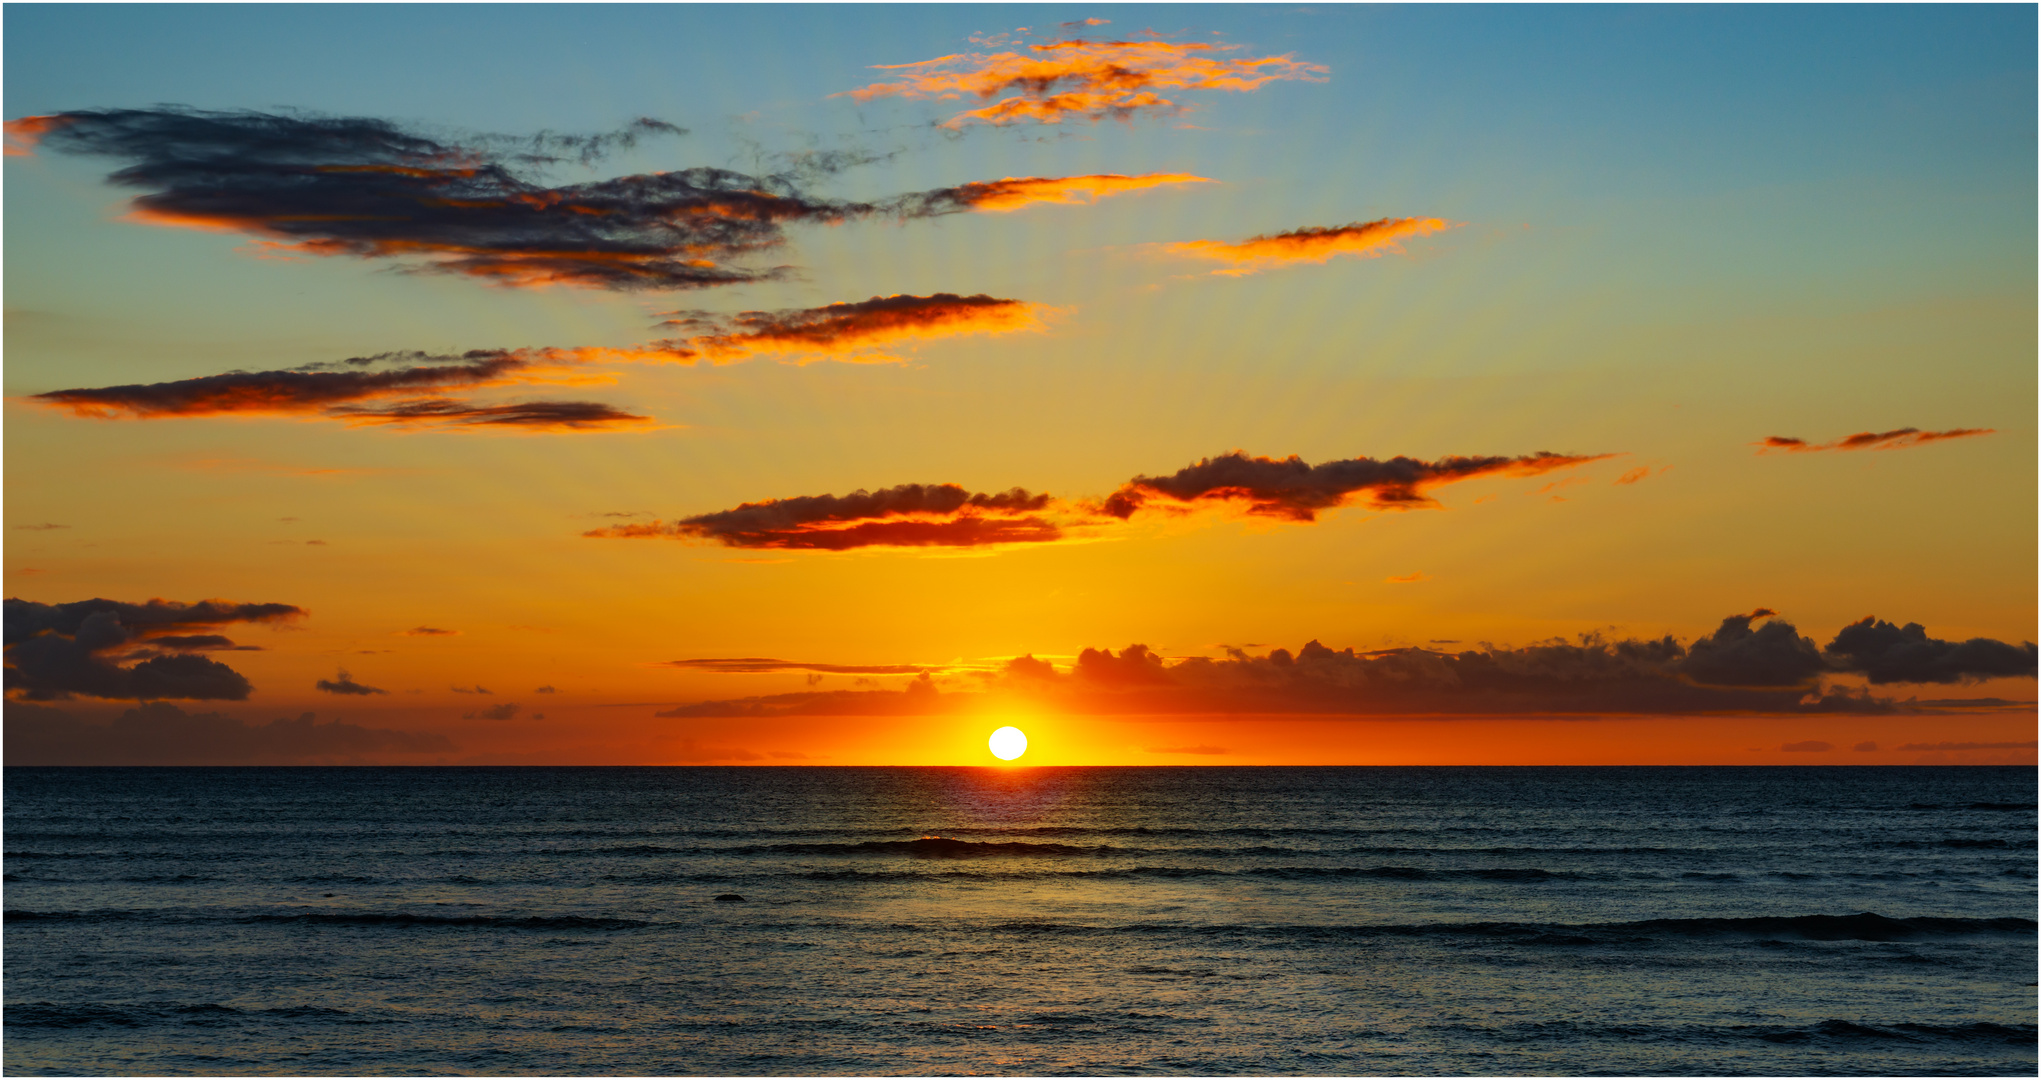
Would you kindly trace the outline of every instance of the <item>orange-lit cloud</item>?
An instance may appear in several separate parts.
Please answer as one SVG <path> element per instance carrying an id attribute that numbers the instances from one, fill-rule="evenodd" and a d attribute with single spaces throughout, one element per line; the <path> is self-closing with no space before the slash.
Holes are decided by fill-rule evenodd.
<path id="1" fill-rule="evenodd" d="M 1004 212 L 1039 203 L 1056 203 L 1089 205 L 1104 197 L 1166 185 L 1217 182 L 1209 179 L 1188 174 L 1148 174 L 1136 176 L 1098 174 L 1057 178 L 1030 177 L 964 184 L 947 191 L 957 202 L 974 210 Z"/>
<path id="2" fill-rule="evenodd" d="M 770 500 L 674 521 L 619 525 L 584 532 L 587 537 L 626 538 L 665 537 L 714 541 L 731 547 L 838 551 L 874 546 L 899 547 L 972 547 L 1012 543 L 1035 543 L 1061 539 L 1063 528 L 1041 515 L 1055 500 L 1017 488 L 998 494 L 972 493 L 955 484 L 904 484 L 874 492 L 858 491 L 846 496 L 823 495 Z"/>
<path id="3" fill-rule="evenodd" d="M 752 657 L 748 658 L 710 658 L 667 661 L 666 666 L 727 674 L 758 674 L 796 671 L 826 674 L 874 675 L 916 675 L 930 671 L 941 671 L 947 668 L 922 665 L 853 665 L 818 663 Z"/>
<path id="4" fill-rule="evenodd" d="M 313 416 L 359 423 L 424 424 L 454 428 L 513 428 L 525 430 L 582 430 L 647 426 L 651 420 L 596 403 L 546 401 L 484 406 L 438 397 L 419 399 L 409 395 L 455 389 L 464 390 L 576 380 L 570 369 L 598 360 L 672 358 L 660 350 L 576 349 L 534 349 L 530 350 L 477 350 L 455 356 L 397 352 L 279 371 L 237 372 L 162 383 L 54 391 L 30 396 L 27 400 L 93 419 L 144 419 L 228 415 Z M 405 401 L 373 406 L 356 403 L 408 397 Z"/>
<path id="5" fill-rule="evenodd" d="M 1237 451 L 1184 468 L 1169 477 L 1137 477 L 1103 500 L 1060 500 L 1017 487 L 997 495 L 970 492 L 956 484 L 905 484 L 872 492 L 775 499 L 679 520 L 615 525 L 582 533 L 595 538 L 671 538 L 710 541 L 734 547 L 841 551 L 867 547 L 964 547 L 1053 542 L 1112 528 L 1144 511 L 1184 513 L 1201 508 L 1229 507 L 1295 522 L 1312 522 L 1319 512 L 1362 500 L 1380 509 L 1418 509 L 1438 505 L 1422 491 L 1433 486 L 1485 476 L 1530 476 L 1600 460 L 1614 455 L 1563 455 L 1547 452 L 1517 457 L 1451 457 L 1428 463 L 1401 457 L 1384 461 L 1361 458 L 1307 465 L 1295 456 L 1282 460 L 1250 456 Z"/>
<path id="6" fill-rule="evenodd" d="M 1410 509 L 1437 505 L 1423 492 L 1429 487 L 1487 476 L 1532 476 L 1610 458 L 1615 455 L 1565 455 L 1546 452 L 1516 457 L 1447 457 L 1431 463 L 1403 457 L 1383 461 L 1370 458 L 1345 459 L 1309 465 L 1295 455 L 1279 460 L 1236 451 L 1190 465 L 1167 477 L 1137 476 L 1099 505 L 1100 512 L 1122 520 L 1143 509 L 1181 509 L 1199 505 L 1235 505 L 1250 514 L 1303 522 L 1315 520 L 1316 513 L 1363 499 L 1380 509 Z"/>
<path id="7" fill-rule="evenodd" d="M 671 717 L 807 715 L 927 715 L 1031 708 L 1073 715 L 1294 714 L 1351 715 L 1648 715 L 1743 713 L 1791 714 L 1929 712 L 1972 703 L 1896 701 L 1822 682 L 1825 675 L 1864 673 L 1844 634 L 1824 650 L 1781 619 L 1754 628 L 1754 615 L 1734 615 L 1689 644 L 1674 638 L 1612 640 L 1593 634 L 1513 648 L 1492 646 L 1449 652 L 1431 649 L 1333 650 L 1313 640 L 1296 652 L 1276 648 L 1261 656 L 1230 648 L 1225 658 L 1190 657 L 1172 663 L 1138 643 L 1120 651 L 1084 648 L 1066 671 L 1030 657 L 1016 658 L 984 688 L 944 689 L 925 674 L 906 689 L 793 693 L 686 705 L 658 714 Z M 1986 641 L 1999 655 L 1982 674 L 2033 678 L 2036 670 L 2034 647 Z M 1153 753 L 1216 753 L 1216 748 L 1150 748 Z M 1915 673 L 1936 681 L 1945 670 Z"/>
<path id="8" fill-rule="evenodd" d="M 1283 233 L 1256 236 L 1238 243 L 1210 240 L 1195 240 L 1162 245 L 1161 250 L 1171 255 L 1229 262 L 1236 265 L 1211 272 L 1217 275 L 1241 276 L 1284 265 L 1306 262 L 1323 264 L 1339 254 L 1367 258 L 1404 252 L 1399 243 L 1403 238 L 1424 236 L 1458 226 L 1437 218 L 1385 218 L 1370 222 L 1358 222 L 1340 226 L 1306 227 Z"/>
<path id="9" fill-rule="evenodd" d="M 30 156 L 46 134 L 68 122 L 65 116 L 58 115 L 25 116 L 0 126 L 0 132 L 4 132 L 4 156 Z"/>
<path id="10" fill-rule="evenodd" d="M 5 601 L 5 682 L 7 693 L 18 700 L 41 701 L 82 696 L 115 699 L 204 699 L 245 700 L 252 687 L 238 672 L 196 653 L 247 649 L 220 635 L 188 633 L 237 622 L 274 623 L 304 616 L 304 610 L 293 605 L 212 600 L 184 603 L 155 599 L 140 604 L 98 599 L 52 605 L 11 598 Z"/>
<path id="11" fill-rule="evenodd" d="M 970 334 L 999 334 L 1043 329 L 1042 316 L 1051 309 L 1026 301 L 941 293 L 928 296 L 896 295 L 806 309 L 743 312 L 727 316 L 704 312 L 684 312 L 661 325 L 686 331 L 705 331 L 652 344 L 652 358 L 729 364 L 771 354 L 804 359 L 862 362 L 899 361 L 899 357 L 883 350 L 890 347 Z"/>
<path id="12" fill-rule="evenodd" d="M 912 64 L 875 66 L 893 78 L 842 94 L 861 102 L 888 96 L 916 99 L 956 100 L 974 98 L 989 104 L 954 115 L 941 126 L 957 130 L 972 122 L 999 125 L 1027 122 L 1057 124 L 1066 119 L 1127 119 L 1146 114 L 1174 115 L 1189 107 L 1156 92 L 1178 90 L 1247 92 L 1277 80 L 1324 81 L 1329 68 L 1282 55 L 1259 57 L 1233 56 L 1242 46 L 1225 44 L 1072 40 L 1030 45 L 1019 51 L 956 54 Z"/>
<path id="13" fill-rule="evenodd" d="M 1430 580 L 1429 575 L 1422 572 L 1414 572 L 1410 574 L 1385 578 L 1383 582 L 1392 584 L 1415 583 Z"/>
<path id="14" fill-rule="evenodd" d="M 1995 433 L 1995 429 L 1955 429 L 1939 432 L 1930 432 L 1909 427 L 1883 432 L 1862 432 L 1825 444 L 1810 444 L 1799 438 L 1771 436 L 1757 444 L 1760 455 L 1775 450 L 1787 452 L 1814 452 L 1835 450 L 1894 449 L 1923 445 L 1933 442 Z"/>

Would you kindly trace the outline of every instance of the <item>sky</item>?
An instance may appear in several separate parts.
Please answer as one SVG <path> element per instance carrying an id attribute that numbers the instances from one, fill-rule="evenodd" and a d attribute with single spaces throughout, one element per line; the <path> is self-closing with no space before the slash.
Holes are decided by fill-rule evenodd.
<path id="1" fill-rule="evenodd" d="M 1029 734 L 1023 765 L 1404 764 L 2034 764 L 2036 728 L 2036 15 L 2033 7 L 11 5 L 4 12 L 6 760 L 11 763 L 995 765 L 985 738 L 1009 723 Z"/>

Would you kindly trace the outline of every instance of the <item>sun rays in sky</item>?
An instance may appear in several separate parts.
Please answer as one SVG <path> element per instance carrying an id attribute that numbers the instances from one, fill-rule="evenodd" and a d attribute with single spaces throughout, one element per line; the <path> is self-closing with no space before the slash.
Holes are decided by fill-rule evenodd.
<path id="1" fill-rule="evenodd" d="M 1026 764 L 2034 760 L 2033 74 L 2031 10 L 893 9 L 17 9 L 8 12 L 8 753 L 46 761 L 985 763 L 987 731 L 1026 729 Z M 702 55 L 678 65 L 653 44 L 679 36 Z"/>

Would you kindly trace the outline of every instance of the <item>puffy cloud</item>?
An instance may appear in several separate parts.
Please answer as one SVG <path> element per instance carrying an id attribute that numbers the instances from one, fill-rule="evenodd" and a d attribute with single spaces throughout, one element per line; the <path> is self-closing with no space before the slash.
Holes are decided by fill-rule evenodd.
<path id="1" fill-rule="evenodd" d="M 696 333 L 656 343 L 652 348 L 684 363 L 700 359 L 716 364 L 736 363 L 765 355 L 872 362 L 900 359 L 882 350 L 903 344 L 971 334 L 998 334 L 1042 329 L 1043 306 L 981 294 L 970 296 L 942 293 L 926 296 L 896 295 L 806 309 L 743 312 L 726 316 L 705 312 L 681 312 L 662 325 Z"/>
<path id="2" fill-rule="evenodd" d="M 943 692 L 931 681 L 895 690 L 793 693 L 691 704 L 658 715 L 677 717 L 739 716 L 975 714 L 1009 708 L 1034 708 L 1074 715 L 1289 714 L 1396 716 L 1775 714 L 1872 714 L 1937 711 L 1940 702 L 1896 701 L 1822 682 L 1809 673 L 1824 670 L 1821 656 L 1792 625 L 1778 618 L 1754 630 L 1749 623 L 1767 613 L 1727 617 L 1715 631 L 1687 645 L 1672 637 L 1611 639 L 1595 634 L 1516 647 L 1485 646 L 1454 651 L 1418 648 L 1336 651 L 1312 640 L 1296 652 L 1278 648 L 1259 656 L 1234 648 L 1224 658 L 1192 657 L 1171 662 L 1144 645 L 1081 651 L 1067 674 L 1030 655 L 1011 659 L 1004 670 L 980 680 L 985 688 Z M 1814 752 L 1812 743 L 1785 747 Z"/>
<path id="3" fill-rule="evenodd" d="M 1189 107 L 1157 91 L 1200 90 L 1247 92 L 1278 80 L 1324 81 L 1329 68 L 1283 55 L 1256 57 L 1232 55 L 1244 47 L 1229 44 L 1069 40 L 989 53 L 962 53 L 905 65 L 875 65 L 890 78 L 841 95 L 862 102 L 881 97 L 948 100 L 972 98 L 989 103 L 957 114 L 941 125 L 954 130 L 972 123 L 1003 125 L 1022 123 L 1057 124 L 1068 118 L 1097 120 L 1180 114 Z"/>
<path id="4" fill-rule="evenodd" d="M 1614 455 L 1563 455 L 1546 452 L 1516 457 L 1449 457 L 1431 463 L 1400 457 L 1386 461 L 1359 458 L 1308 465 L 1295 456 L 1279 460 L 1234 452 L 1187 467 L 1168 477 L 1137 476 L 1104 500 L 1069 502 L 1016 487 L 1000 494 L 973 493 L 956 484 L 904 484 L 875 491 L 774 499 L 678 520 L 614 525 L 582 533 L 591 538 L 672 538 L 711 541 L 734 547 L 841 551 L 867 547 L 959 547 L 1052 542 L 1071 538 L 1074 530 L 1092 531 L 1117 525 L 1148 509 L 1183 513 L 1201 507 L 1234 506 L 1254 514 L 1310 523 L 1319 512 L 1363 498 L 1380 510 L 1435 507 L 1425 488 L 1483 476 L 1531 476 L 1600 460 Z"/>
<path id="5" fill-rule="evenodd" d="M 1370 222 L 1358 222 L 1340 226 L 1306 227 L 1283 233 L 1260 235 L 1238 243 L 1210 240 L 1193 240 L 1162 245 L 1161 250 L 1171 255 L 1229 262 L 1236 265 L 1212 271 L 1214 275 L 1241 276 L 1287 264 L 1306 262 L 1322 264 L 1339 255 L 1373 258 L 1404 252 L 1398 241 L 1457 227 L 1438 218 L 1385 218 Z"/>
<path id="6" fill-rule="evenodd" d="M 2031 641 L 2015 645 L 1991 639 L 1975 638 L 1959 643 L 1930 638 L 1921 624 L 1909 623 L 1902 627 L 1869 616 L 1841 630 L 1824 651 L 1831 665 L 1837 670 L 1863 675 L 1873 684 L 1971 682 L 1994 677 L 2035 677 L 2037 669 L 2037 648 Z"/>
<path id="7" fill-rule="evenodd" d="M 869 546 L 946 547 L 1059 540 L 1061 527 L 1037 515 L 1052 504 L 1052 498 L 1016 488 L 1000 494 L 972 493 L 955 484 L 903 484 L 873 492 L 861 490 L 846 496 L 807 496 L 743 504 L 734 509 L 666 522 L 618 525 L 586 532 L 587 537 L 670 537 L 712 540 L 732 547 L 825 550 L 845 550 Z"/>
<path id="8" fill-rule="evenodd" d="M 139 604 L 100 599 L 49 605 L 9 597 L 5 602 L 5 686 L 22 701 L 62 700 L 76 695 L 114 699 L 245 699 L 252 688 L 246 679 L 225 665 L 191 653 L 240 648 L 221 635 L 183 633 L 238 622 L 272 623 L 303 616 L 304 610 L 288 604 L 251 604 L 212 599 L 191 604 L 155 599 Z"/>
<path id="9" fill-rule="evenodd" d="M 168 703 L 154 702 L 127 711 L 109 725 L 93 725 L 51 708 L 10 705 L 5 726 L 5 754 L 10 764 L 123 766 L 148 765 L 300 764 L 355 761 L 367 757 L 445 753 L 457 748 L 443 735 L 364 727 L 340 722 L 317 723 L 313 713 L 253 726 L 217 713 L 188 714 Z"/>
<path id="10" fill-rule="evenodd" d="M 1188 174 L 1146 174 L 1135 176 L 1115 174 L 1095 174 L 1056 178 L 1032 177 L 1003 179 L 996 181 L 969 183 L 934 194 L 954 201 L 960 207 L 978 211 L 1007 212 L 1040 203 L 1053 203 L 1089 205 L 1104 197 L 1166 185 L 1216 182 L 1209 179 Z"/>
<path id="11" fill-rule="evenodd" d="M 315 689 L 331 694 L 365 696 L 369 695 L 386 694 L 386 690 L 355 682 L 345 669 L 340 669 L 335 680 L 318 680 L 315 684 Z"/>
<path id="12" fill-rule="evenodd" d="M 1811 444 L 1802 439 L 1782 436 L 1771 436 L 1756 444 L 1760 455 L 1772 451 L 1803 452 L 1873 449 L 1888 450 L 1923 445 L 1933 442 L 1992 434 L 1996 429 L 1954 429 L 1938 432 L 1930 432 L 1910 427 L 1883 432 L 1861 432 L 1824 444 Z"/>
<path id="13" fill-rule="evenodd" d="M 1437 505 L 1422 492 L 1429 487 L 1490 475 L 1531 476 L 1601 460 L 1615 455 L 1565 455 L 1546 452 L 1516 457 L 1448 457 L 1429 463 L 1401 456 L 1383 462 L 1370 458 L 1344 459 L 1309 465 L 1295 455 L 1279 460 L 1235 451 L 1186 467 L 1167 477 L 1136 476 L 1103 502 L 1100 511 L 1122 520 L 1147 507 L 1182 508 L 1194 505 L 1228 504 L 1242 507 L 1247 513 L 1303 522 L 1314 521 L 1317 513 L 1365 497 L 1374 508 L 1405 509 Z"/>

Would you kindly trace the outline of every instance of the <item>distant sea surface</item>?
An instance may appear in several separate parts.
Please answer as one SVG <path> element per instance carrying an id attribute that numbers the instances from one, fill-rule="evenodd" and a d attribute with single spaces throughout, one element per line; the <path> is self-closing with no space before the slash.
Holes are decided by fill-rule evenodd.
<path id="1" fill-rule="evenodd" d="M 2029 768 L 668 768 L 5 769 L 4 1071 L 10 1074 L 1851 1074 L 2034 1075 L 2036 1071 L 2036 770 Z"/>

